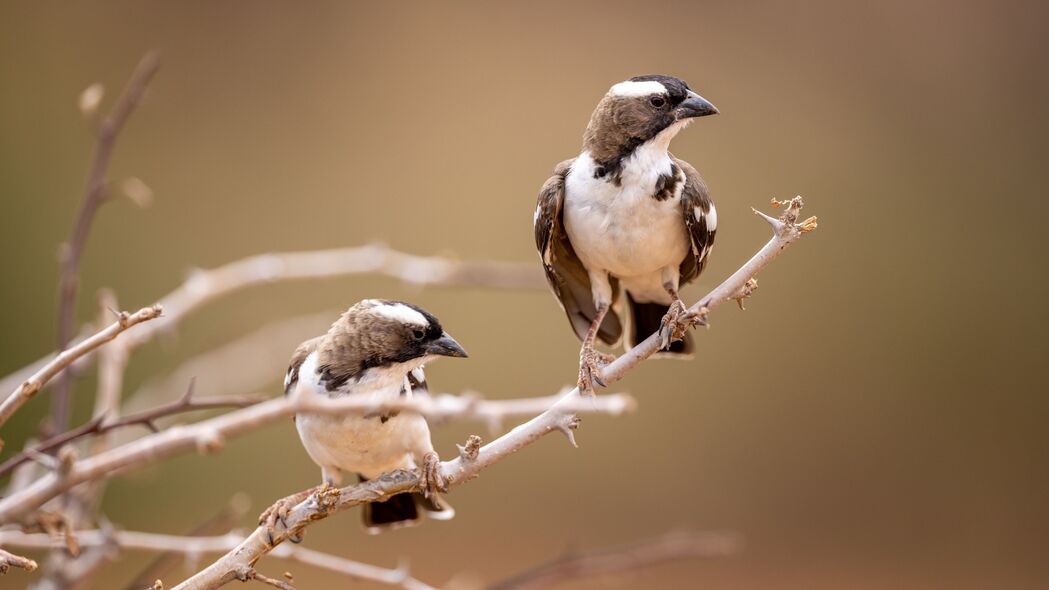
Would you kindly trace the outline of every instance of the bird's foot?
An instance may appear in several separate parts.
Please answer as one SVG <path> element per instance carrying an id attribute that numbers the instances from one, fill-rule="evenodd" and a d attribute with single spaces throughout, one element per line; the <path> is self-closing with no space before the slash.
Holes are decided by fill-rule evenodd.
<path id="1" fill-rule="evenodd" d="M 682 340 L 688 330 L 696 326 L 707 326 L 706 319 L 707 311 L 705 307 L 695 312 L 690 311 L 680 299 L 676 299 L 670 306 L 667 312 L 662 319 L 660 328 L 658 333 L 660 338 L 660 349 L 667 351 L 672 343 Z"/>
<path id="2" fill-rule="evenodd" d="M 311 495 L 326 486 L 317 486 L 280 499 L 260 514 L 258 524 L 265 527 L 267 535 L 268 542 L 271 547 L 276 545 L 277 524 L 279 523 L 285 529 L 289 529 L 286 519 L 292 509 Z M 289 535 L 288 540 L 294 543 L 299 543 L 302 539 L 301 535 Z"/>
<path id="3" fill-rule="evenodd" d="M 447 483 L 441 472 L 441 463 L 438 454 L 434 452 L 430 452 L 424 455 L 420 475 L 420 489 L 424 496 L 429 499 L 435 498 L 439 492 L 447 492 Z"/>
<path id="4" fill-rule="evenodd" d="M 615 360 L 616 356 L 595 350 L 592 345 L 584 345 L 580 353 L 580 357 L 578 387 L 581 394 L 588 395 L 594 395 L 593 385 L 596 384 L 602 387 L 606 387 L 605 382 L 601 379 L 602 370 L 605 366 Z"/>

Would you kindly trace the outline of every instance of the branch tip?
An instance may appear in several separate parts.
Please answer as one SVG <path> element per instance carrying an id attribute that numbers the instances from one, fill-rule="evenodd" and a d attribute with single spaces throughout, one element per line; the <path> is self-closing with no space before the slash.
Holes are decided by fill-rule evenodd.
<path id="1" fill-rule="evenodd" d="M 12 554 L 0 548 L 0 574 L 5 574 L 9 572 L 12 567 L 22 569 L 28 572 L 34 572 L 38 567 L 37 563 L 33 560 L 28 558 Z"/>
<path id="2" fill-rule="evenodd" d="M 758 282 L 756 278 L 751 278 L 730 298 L 736 301 L 740 310 L 745 311 L 744 300 L 752 295 L 758 289 Z"/>
<path id="3" fill-rule="evenodd" d="M 464 445 L 456 445 L 459 451 L 460 456 L 464 462 L 469 462 L 477 459 L 482 443 L 481 437 L 474 435 L 470 435 Z"/>

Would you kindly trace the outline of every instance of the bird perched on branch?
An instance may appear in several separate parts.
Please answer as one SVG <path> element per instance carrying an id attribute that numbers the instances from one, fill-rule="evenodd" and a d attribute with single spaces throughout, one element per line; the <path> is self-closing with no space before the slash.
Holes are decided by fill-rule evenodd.
<path id="1" fill-rule="evenodd" d="M 346 396 L 367 396 L 375 400 L 428 394 L 422 366 L 440 357 L 467 357 L 467 353 L 442 327 L 437 318 L 419 307 L 399 301 L 368 299 L 353 305 L 331 327 L 325 335 L 303 342 L 294 353 L 285 380 L 285 395 L 314 395 L 335 398 Z M 342 416 L 298 413 L 294 421 L 307 453 L 321 469 L 324 485 L 339 485 L 343 471 L 356 473 L 363 482 L 393 470 L 421 468 L 422 493 L 405 493 L 396 495 L 383 502 L 364 504 L 363 521 L 369 532 L 416 523 L 423 513 L 440 520 L 450 519 L 455 511 L 437 494 L 444 489 L 438 457 L 433 448 L 428 423 L 419 413 L 392 413 Z M 271 524 L 289 508 L 309 495 L 310 491 L 280 501 L 261 518 Z"/>
<path id="2" fill-rule="evenodd" d="M 536 243 L 552 290 L 561 303 L 577 336 L 583 341 L 580 357 L 579 390 L 591 392 L 595 382 L 600 386 L 600 366 L 613 358 L 594 350 L 595 338 L 613 346 L 623 338 L 624 326 L 616 310 L 620 288 L 625 291 L 629 317 L 626 327 L 626 344 L 632 347 L 652 334 L 659 332 L 661 347 L 668 355 L 687 356 L 693 348 L 686 329 L 704 320 L 700 314 L 689 314 L 678 293 L 680 286 L 693 280 L 702 272 L 714 240 L 717 216 L 705 184 L 695 168 L 667 152 L 671 140 L 695 118 L 719 113 L 717 109 L 678 78 L 649 74 L 614 84 L 598 104 L 586 129 L 581 155 L 558 164 L 540 191 L 534 221 Z"/>

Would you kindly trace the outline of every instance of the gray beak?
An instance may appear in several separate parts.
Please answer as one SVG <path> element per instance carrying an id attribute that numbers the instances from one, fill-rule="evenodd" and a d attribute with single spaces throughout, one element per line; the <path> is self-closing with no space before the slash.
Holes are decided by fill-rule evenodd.
<path id="1" fill-rule="evenodd" d="M 688 92 L 686 100 L 680 103 L 675 110 L 677 119 L 680 120 L 717 114 L 719 113 L 718 109 L 711 103 L 691 90 Z"/>
<path id="2" fill-rule="evenodd" d="M 427 345 L 427 353 L 432 355 L 463 358 L 467 358 L 468 355 L 458 342 L 445 331 L 440 338 L 432 342 Z"/>

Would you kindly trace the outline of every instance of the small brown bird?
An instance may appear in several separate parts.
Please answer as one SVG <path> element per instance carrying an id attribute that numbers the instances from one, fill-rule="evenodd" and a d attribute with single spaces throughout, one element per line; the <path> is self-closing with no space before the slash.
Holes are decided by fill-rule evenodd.
<path id="1" fill-rule="evenodd" d="M 718 113 L 717 109 L 678 78 L 649 74 L 615 84 L 599 102 L 588 123 L 580 156 L 560 163 L 540 191 L 534 219 L 535 239 L 551 288 L 564 309 L 577 336 L 583 341 L 580 355 L 579 390 L 592 393 L 593 383 L 600 384 L 600 366 L 613 358 L 594 350 L 595 338 L 614 346 L 623 337 L 623 325 L 615 308 L 621 286 L 629 309 L 626 344 L 632 347 L 655 332 L 660 334 L 662 349 L 672 356 L 687 356 L 693 348 L 686 329 L 702 319 L 688 312 L 678 293 L 680 286 L 696 279 L 703 270 L 713 243 L 717 221 L 716 211 L 700 174 L 690 165 L 667 152 L 671 140 L 695 118 Z"/>
<path id="2" fill-rule="evenodd" d="M 368 299 L 353 305 L 331 327 L 325 335 L 303 342 L 294 353 L 285 380 L 285 395 L 317 395 L 335 398 L 346 396 L 367 396 L 375 400 L 428 394 L 422 366 L 440 357 L 467 357 L 467 353 L 442 327 L 437 318 L 419 307 L 399 301 Z M 296 426 L 307 453 L 321 469 L 324 484 L 339 485 L 342 471 L 356 473 L 363 482 L 393 470 L 422 468 L 424 493 L 406 493 L 393 496 L 384 502 L 364 504 L 363 521 L 369 532 L 416 523 L 422 511 L 432 518 L 444 520 L 453 517 L 454 511 L 437 493 L 443 485 L 427 422 L 423 416 L 413 413 L 389 413 L 385 414 L 336 416 L 312 414 L 296 415 Z"/>

